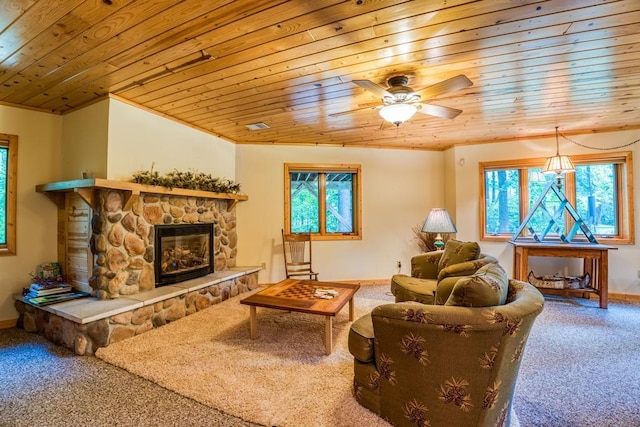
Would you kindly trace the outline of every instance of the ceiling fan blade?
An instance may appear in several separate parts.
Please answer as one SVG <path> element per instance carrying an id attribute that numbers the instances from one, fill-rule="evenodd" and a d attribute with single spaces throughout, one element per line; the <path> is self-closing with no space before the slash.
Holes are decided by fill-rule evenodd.
<path id="1" fill-rule="evenodd" d="M 421 108 L 417 112 L 442 118 L 453 119 L 459 115 L 462 111 L 462 110 L 431 104 L 420 104 Z"/>
<path id="2" fill-rule="evenodd" d="M 474 84 L 464 75 L 459 75 L 429 86 L 415 92 L 415 93 L 420 95 L 424 99 L 432 99 L 440 95 L 469 87 Z"/>
<path id="3" fill-rule="evenodd" d="M 334 113 L 327 115 L 330 117 L 338 117 L 344 115 L 350 114 L 365 110 L 373 110 L 378 108 L 379 106 L 379 102 L 375 102 L 377 103 L 368 103 L 358 104 L 358 108 L 355 108 L 351 110 Z"/>
<path id="4" fill-rule="evenodd" d="M 391 93 L 386 90 L 378 85 L 368 80 L 352 80 L 353 83 L 365 89 L 381 98 L 388 97 L 394 97 Z"/>

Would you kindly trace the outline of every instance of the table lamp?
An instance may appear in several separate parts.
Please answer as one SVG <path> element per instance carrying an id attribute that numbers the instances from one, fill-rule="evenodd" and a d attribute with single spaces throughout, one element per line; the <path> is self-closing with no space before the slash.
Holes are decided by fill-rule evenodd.
<path id="1" fill-rule="evenodd" d="M 456 227 L 451 217 L 446 209 L 442 208 L 433 208 L 430 212 L 422 228 L 422 232 L 433 233 L 438 233 L 434 241 L 434 245 L 437 250 L 442 250 L 445 244 L 442 237 L 441 233 L 456 233 L 457 231 Z"/>

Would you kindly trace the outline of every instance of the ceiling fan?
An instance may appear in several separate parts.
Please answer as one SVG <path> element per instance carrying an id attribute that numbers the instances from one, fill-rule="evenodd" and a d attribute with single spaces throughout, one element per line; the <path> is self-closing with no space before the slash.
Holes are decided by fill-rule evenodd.
<path id="1" fill-rule="evenodd" d="M 417 112 L 443 118 L 453 119 L 460 114 L 462 110 L 426 103 L 420 103 L 421 98 L 432 99 L 440 95 L 472 86 L 472 82 L 464 75 L 459 75 L 416 91 L 407 85 L 409 80 L 408 76 L 400 75 L 389 78 L 387 82 L 389 87 L 385 89 L 369 80 L 352 80 L 353 83 L 380 97 L 384 105 L 376 107 L 383 119 L 397 126 L 408 120 Z"/>

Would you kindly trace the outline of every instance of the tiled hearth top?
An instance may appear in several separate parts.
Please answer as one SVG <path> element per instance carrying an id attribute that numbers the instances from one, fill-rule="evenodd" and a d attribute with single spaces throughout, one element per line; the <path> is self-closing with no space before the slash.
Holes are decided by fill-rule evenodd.
<path id="1" fill-rule="evenodd" d="M 191 292 L 229 280 L 260 271 L 261 267 L 235 267 L 219 272 L 215 272 L 206 276 L 156 288 L 150 291 L 144 292 L 109 300 L 99 300 L 94 297 L 83 298 L 44 306 L 38 306 L 39 309 L 46 311 L 80 324 L 88 323 L 122 313 L 130 311 Z M 29 304 L 21 295 L 16 295 L 17 299 Z"/>

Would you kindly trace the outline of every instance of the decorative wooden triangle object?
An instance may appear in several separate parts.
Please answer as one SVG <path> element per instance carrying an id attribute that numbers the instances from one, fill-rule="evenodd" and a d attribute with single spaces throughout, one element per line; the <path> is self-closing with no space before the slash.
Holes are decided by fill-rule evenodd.
<path id="1" fill-rule="evenodd" d="M 559 230 L 558 221 L 562 219 L 562 214 L 565 209 L 575 221 L 568 234 L 559 233 L 560 240 L 565 243 L 570 243 L 579 230 L 583 233 L 590 243 L 596 244 L 598 243 L 586 224 L 568 200 L 565 195 L 559 188 L 555 181 L 549 182 L 541 195 L 535 203 L 527 216 L 520 225 L 510 241 L 516 241 L 526 227 L 529 232 L 535 241 L 542 242 L 547 235 L 554 227 Z M 538 235 L 532 227 L 527 225 L 537 209 L 542 209 L 550 218 L 549 222 L 541 234 Z M 560 205 L 552 214 L 545 205 L 544 200 L 549 191 L 552 191 L 560 201 Z"/>

